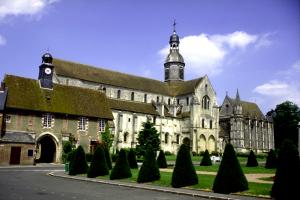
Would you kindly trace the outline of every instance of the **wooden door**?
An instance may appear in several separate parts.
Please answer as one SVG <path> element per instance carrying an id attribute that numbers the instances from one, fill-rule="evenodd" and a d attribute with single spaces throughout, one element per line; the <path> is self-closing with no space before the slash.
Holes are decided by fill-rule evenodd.
<path id="1" fill-rule="evenodd" d="M 11 165 L 15 165 L 20 164 L 21 148 L 22 147 L 11 147 L 10 162 Z"/>

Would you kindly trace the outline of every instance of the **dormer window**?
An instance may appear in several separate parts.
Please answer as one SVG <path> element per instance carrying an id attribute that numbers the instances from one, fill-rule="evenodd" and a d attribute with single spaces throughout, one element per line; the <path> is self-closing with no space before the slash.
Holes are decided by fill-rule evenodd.
<path id="1" fill-rule="evenodd" d="M 117 98 L 120 99 L 121 97 L 121 90 L 118 90 L 117 93 Z"/>
<path id="2" fill-rule="evenodd" d="M 47 114 L 43 114 L 42 119 L 43 128 L 51 128 L 52 120 L 52 115 L 49 113 L 45 113 Z"/>
<path id="3" fill-rule="evenodd" d="M 131 100 L 134 101 L 134 92 L 132 92 L 131 95 Z"/>
<path id="4" fill-rule="evenodd" d="M 84 131 L 87 130 L 87 126 L 88 120 L 86 117 L 80 117 L 78 121 L 78 130 Z"/>

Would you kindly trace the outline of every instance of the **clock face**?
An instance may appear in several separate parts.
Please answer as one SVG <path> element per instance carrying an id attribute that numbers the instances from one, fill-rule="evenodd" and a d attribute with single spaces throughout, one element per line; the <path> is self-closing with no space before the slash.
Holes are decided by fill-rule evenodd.
<path id="1" fill-rule="evenodd" d="M 45 71 L 45 73 L 49 75 L 50 73 L 51 75 L 51 69 L 50 68 L 46 68 Z"/>

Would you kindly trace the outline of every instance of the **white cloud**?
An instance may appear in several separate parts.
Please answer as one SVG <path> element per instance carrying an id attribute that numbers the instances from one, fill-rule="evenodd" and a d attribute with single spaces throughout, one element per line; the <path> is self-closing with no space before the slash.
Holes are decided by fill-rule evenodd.
<path id="1" fill-rule="evenodd" d="M 274 96 L 283 96 L 288 94 L 289 92 L 289 86 L 287 83 L 276 80 L 272 80 L 268 82 L 258 86 L 253 90 L 255 92 L 263 95 Z"/>
<path id="2" fill-rule="evenodd" d="M 254 35 L 241 31 L 237 31 L 232 33 L 223 35 L 218 34 L 212 35 L 205 34 L 195 35 L 183 37 L 180 41 L 180 52 L 183 56 L 187 67 L 186 69 L 187 73 L 195 73 L 198 75 L 208 74 L 211 76 L 219 74 L 223 71 L 224 64 L 231 56 L 235 51 L 241 49 L 245 49 L 249 46 L 256 43 L 260 39 L 260 35 Z M 159 53 L 164 59 L 169 52 L 169 47 L 168 45 L 159 51 Z"/>
<path id="3" fill-rule="evenodd" d="M 6 39 L 2 36 L 0 34 L 0 46 L 7 44 L 6 43 Z"/>
<path id="4" fill-rule="evenodd" d="M 54 3 L 60 1 L 58 0 L 1 0 L 0 3 L 0 19 L 3 19 L 8 16 L 30 15 L 32 15 L 30 16 L 38 14 L 48 6 Z"/>

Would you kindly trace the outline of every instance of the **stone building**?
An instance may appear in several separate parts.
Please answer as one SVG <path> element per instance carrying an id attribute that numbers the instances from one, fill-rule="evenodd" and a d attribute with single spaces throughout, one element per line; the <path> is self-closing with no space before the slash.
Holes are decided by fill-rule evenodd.
<path id="1" fill-rule="evenodd" d="M 160 134 L 161 142 L 161 148 L 166 151 L 177 153 L 178 146 L 184 142 L 190 144 L 192 151 L 196 152 L 205 151 L 206 148 L 211 152 L 217 150 L 217 144 L 219 129 L 219 111 L 216 99 L 216 94 L 207 76 L 202 77 L 192 80 L 184 81 L 184 72 L 185 64 L 184 59 L 179 52 L 179 38 L 175 30 L 169 39 L 170 51 L 166 58 L 164 65 L 164 70 L 165 80 L 161 81 L 94 67 L 72 62 L 59 59 L 53 59 L 54 72 L 53 81 L 57 84 L 68 86 L 73 86 L 101 91 L 108 99 L 114 118 L 112 132 L 114 136 L 114 141 L 113 145 L 114 149 L 127 148 L 136 146 L 137 136 L 142 127 L 142 123 L 151 119 Z"/>
<path id="2" fill-rule="evenodd" d="M 274 148 L 274 133 L 272 119 L 269 118 L 263 115 L 257 104 L 250 102 L 242 101 L 240 98 L 238 90 L 235 98 L 230 98 L 227 94 L 220 109 L 220 137 L 223 142 L 223 145 L 229 141 L 235 147 L 238 152 L 246 152 L 250 150 L 253 150 L 257 152 L 266 152 Z"/>

